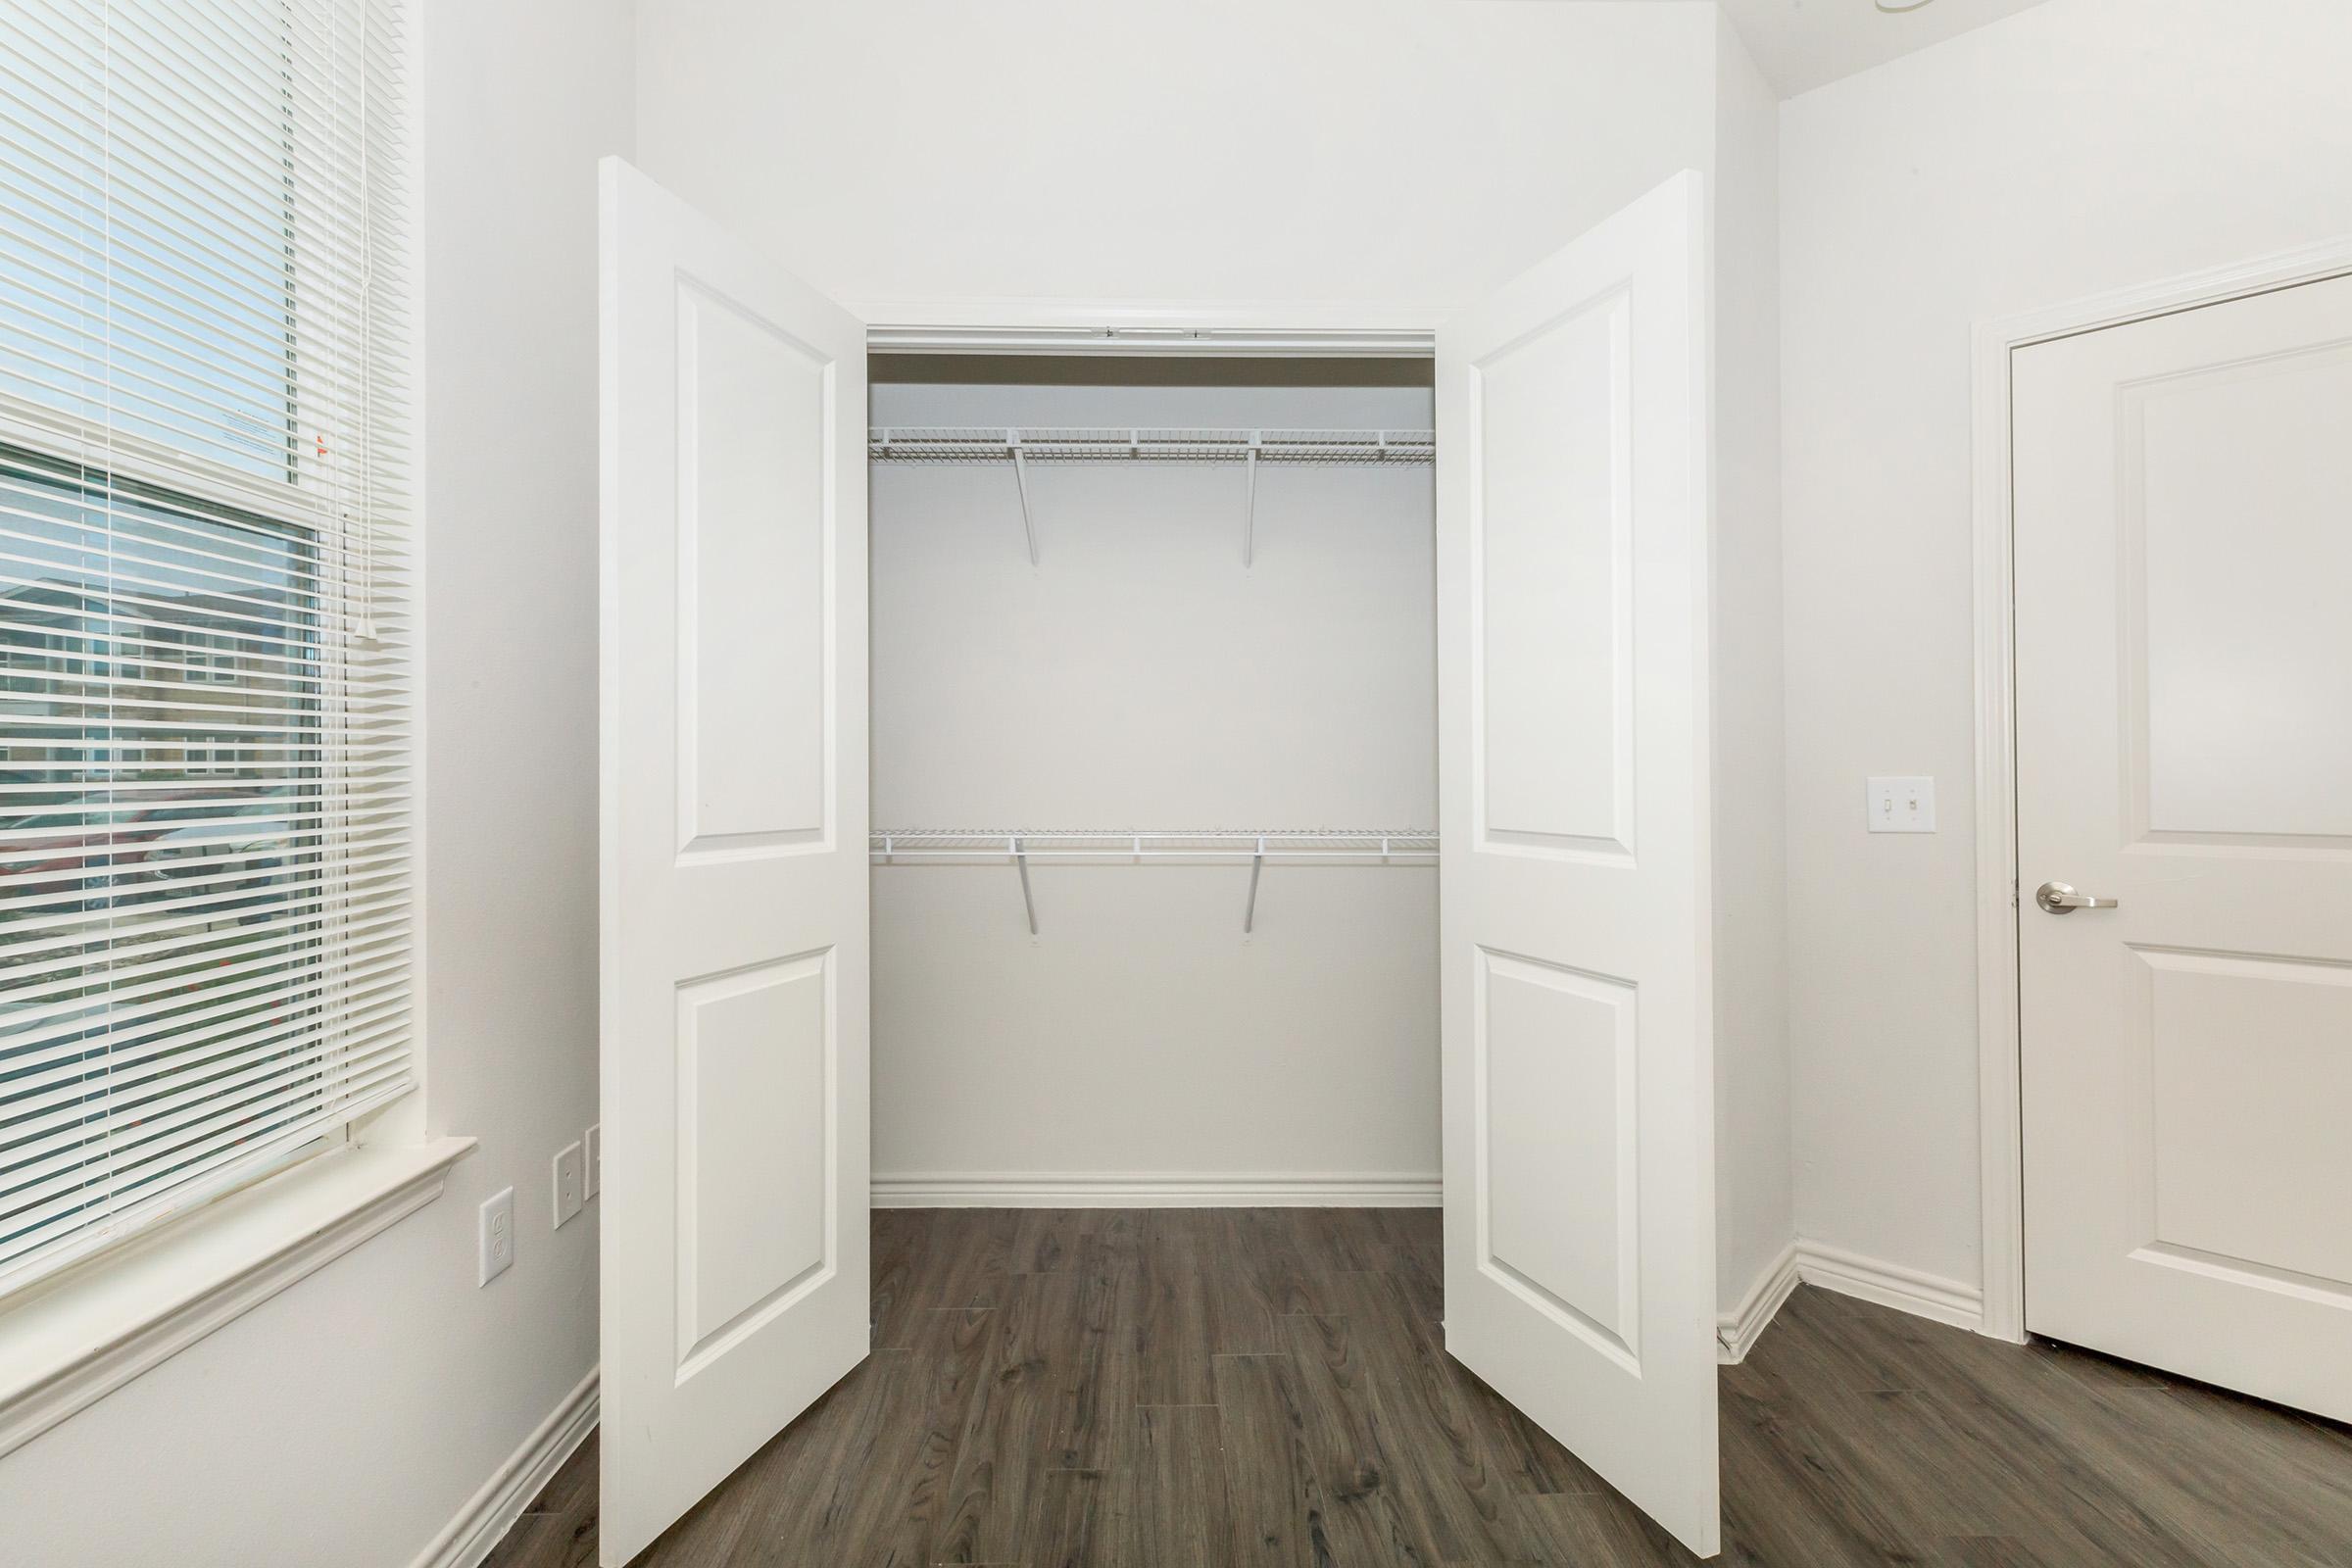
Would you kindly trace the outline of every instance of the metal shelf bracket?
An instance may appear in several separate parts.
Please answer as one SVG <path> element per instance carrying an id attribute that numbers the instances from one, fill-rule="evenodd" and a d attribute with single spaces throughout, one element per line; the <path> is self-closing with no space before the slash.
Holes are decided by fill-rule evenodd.
<path id="1" fill-rule="evenodd" d="M 1254 909 L 1264 861 L 1265 848 L 1263 837 L 1257 840 L 1252 858 L 1248 900 L 1245 916 L 1244 934 L 1246 938 L 1254 933 Z"/>
<path id="2" fill-rule="evenodd" d="M 1254 514 L 1259 458 L 1262 448 L 1262 434 L 1253 431 L 1250 436 L 1247 462 L 1247 489 L 1243 555 L 1245 567 L 1250 567 L 1253 562 Z"/>
<path id="3" fill-rule="evenodd" d="M 1004 433 L 1007 452 L 1011 460 L 1018 492 L 1025 536 L 1031 564 L 1036 567 L 1041 560 L 1034 526 L 1025 454 L 1022 448 L 1020 431 L 1008 428 Z"/>
<path id="4" fill-rule="evenodd" d="M 1009 849 L 1017 866 L 1027 924 L 1033 940 L 1040 933 L 1030 882 L 1028 857 L 1023 849 L 1021 838 L 1016 835 L 1010 840 Z"/>

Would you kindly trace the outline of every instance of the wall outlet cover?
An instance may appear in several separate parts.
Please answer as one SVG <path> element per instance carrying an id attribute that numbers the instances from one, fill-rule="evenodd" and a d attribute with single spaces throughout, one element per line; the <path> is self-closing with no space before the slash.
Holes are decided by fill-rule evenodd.
<path id="1" fill-rule="evenodd" d="M 601 1123 L 587 1129 L 584 1137 L 585 1164 L 584 1196 L 589 1199 L 595 1199 L 601 1191 Z"/>
<path id="2" fill-rule="evenodd" d="M 485 1200 L 480 1205 L 478 1220 L 477 1289 L 511 1267 L 514 1258 L 514 1189 L 509 1186 Z"/>
<path id="3" fill-rule="evenodd" d="M 585 1162 L 582 1144 L 574 1142 L 556 1154 L 553 1161 L 553 1217 L 555 1227 L 559 1228 L 580 1212 L 585 1200 Z"/>

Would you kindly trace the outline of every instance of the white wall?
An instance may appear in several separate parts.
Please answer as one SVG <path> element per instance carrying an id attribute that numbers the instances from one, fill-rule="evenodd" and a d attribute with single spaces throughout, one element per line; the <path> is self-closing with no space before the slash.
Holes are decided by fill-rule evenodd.
<path id="1" fill-rule="evenodd" d="M 1246 476 L 1238 464 L 1031 466 L 1041 564 L 1029 564 L 1010 467 L 880 464 L 872 476 L 873 820 L 878 827 L 1435 828 L 1434 505 L 1428 467 L 1268 466 L 1259 474 L 1255 564 L 1240 561 Z M 1274 866 L 1263 873 L 1255 934 L 1243 937 L 1248 866 L 1033 864 L 1041 934 L 1030 940 L 1012 868 L 913 862 L 874 872 L 874 1162 L 879 1182 L 922 1174 L 1369 1176 L 1434 1182 L 1438 1164 L 1436 872 L 1427 867 Z M 1433 413 L 1426 388 L 879 386 L 873 419 L 888 424 L 1427 428 Z"/>
<path id="2" fill-rule="evenodd" d="M 1716 1055 L 1718 1298 L 1724 1310 L 1735 1307 L 1795 1236 L 1790 1175 L 1790 1114 L 1787 1026 L 1782 573 L 1780 537 L 1777 101 L 1736 32 L 1726 24 L 1718 31 L 1714 186 L 1715 417 L 1713 913 Z"/>
<path id="3" fill-rule="evenodd" d="M 627 0 L 429 0 L 423 21 L 425 281 L 426 828 L 432 863 L 424 909 L 432 958 L 423 1033 L 430 1128 L 479 1138 L 439 1200 L 0 1462 L 0 1558 L 29 1568 L 249 1568 L 265 1564 L 406 1565 L 596 1362 L 596 1207 L 558 1234 L 548 1228 L 549 1158 L 595 1117 L 596 156 L 629 146 Z M 484 1290 L 474 1288 L 475 1206 L 486 1194 L 511 1184 L 517 1191 L 518 1259 Z"/>
<path id="4" fill-rule="evenodd" d="M 2054 0 L 2010 20 L 1789 102 L 1781 117 L 1790 987 L 1798 1225 L 1805 1237 L 1972 1285 L 1980 1279 L 1974 992 L 1969 344 L 1972 322 L 2352 232 L 2352 122 L 2343 95 L 2352 58 L 2352 9 L 2335 0 Z M 1940 832 L 1933 837 L 1865 836 L 1862 780 L 1872 772 L 1936 775 Z"/>
<path id="5" fill-rule="evenodd" d="M 1193 0 L 1179 7 L 1048 0 L 990 6 L 945 0 L 641 0 L 639 161 L 651 175 L 749 235 L 816 285 L 858 299 L 990 295 L 1185 299 L 1457 301 L 1512 274 L 1672 172 L 1710 167 L 1715 7 L 1695 2 L 1528 4 L 1518 0 Z"/>

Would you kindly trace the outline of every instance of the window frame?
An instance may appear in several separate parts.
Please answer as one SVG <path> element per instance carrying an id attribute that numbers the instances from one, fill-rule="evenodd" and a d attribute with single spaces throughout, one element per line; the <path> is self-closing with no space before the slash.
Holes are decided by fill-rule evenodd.
<path id="1" fill-rule="evenodd" d="M 409 670 L 404 766 L 410 785 L 407 854 L 411 1092 L 332 1129 L 326 1139 L 250 1171 L 238 1186 L 202 1193 L 175 1211 L 12 1292 L 0 1294 L 0 1457 L 438 1199 L 454 1164 L 475 1149 L 473 1138 L 428 1133 L 429 855 L 424 798 L 430 725 L 425 706 L 426 484 L 422 390 L 425 367 L 423 132 L 417 0 L 389 0 L 401 34 L 400 63 L 386 89 L 391 113 L 407 123 L 387 177 L 408 192 L 396 229 L 376 242 L 409 280 L 397 330 L 373 327 L 392 374 L 409 387 L 396 417 L 411 443 L 398 509 L 405 610 L 400 651 Z M 118 478 L 199 504 L 297 521 L 320 536 L 356 540 L 364 528 L 322 495 L 0 389 L 0 441 L 74 462 L 97 459 Z M 298 398 L 289 428 L 318 416 Z"/>
<path id="2" fill-rule="evenodd" d="M 354 1129 L 391 1106 L 387 1104 L 321 1128 L 296 1145 L 247 1163 L 232 1162 L 224 1179 L 196 1182 L 184 1189 L 168 1186 L 111 1211 L 85 1228 L 62 1232 L 28 1253 L 0 1262 L 0 1308 L 17 1293 L 34 1288 L 50 1274 L 77 1267 L 243 1187 L 354 1142 Z M 0 441 L 0 466 L 53 467 L 60 491 L 78 486 L 93 497 L 123 496 L 147 511 L 273 535 L 292 546 L 294 556 L 317 561 L 322 530 L 312 516 L 283 517 L 254 511 L 250 495 L 233 503 L 211 501 L 53 452 Z M 313 722 L 305 728 L 318 743 L 313 760 L 320 802 L 330 760 L 325 692 L 346 675 L 363 641 L 312 606 L 288 622 L 289 630 L 306 617 L 315 636 L 313 659 L 299 678 L 317 687 Z M 230 668 L 224 683 L 210 663 L 199 664 L 199 648 L 221 649 L 226 635 L 194 629 L 180 634 L 182 684 L 198 692 L 237 685 L 238 671 Z M 190 779 L 220 777 L 220 754 L 235 745 L 216 740 L 185 743 L 180 772 Z M 316 845 L 299 853 L 316 858 L 321 867 L 333 862 L 340 835 L 321 812 Z M 330 949 L 323 940 L 308 950 L 289 946 L 290 967 L 307 961 L 323 969 Z M 332 918 L 329 898 L 319 897 L 319 908 L 307 928 L 324 934 Z M 208 822 L 247 813 L 210 808 L 194 812 L 194 819 Z M 126 662 L 109 653 L 93 659 L 93 664 L 112 664 L 119 679 Z M 120 907 L 136 908 L 139 901 L 123 898 L 123 887 L 109 886 Z M 413 1068 L 421 1052 L 411 1046 L 412 1085 L 400 1098 L 413 1094 L 420 1076 Z M 201 746 L 209 758 L 201 769 L 186 760 Z M 190 808 L 161 806 L 156 815 L 186 814 Z M 289 796 L 288 812 L 302 813 L 297 794 Z M 327 1045 L 318 1053 L 323 1060 L 337 1049 Z"/>

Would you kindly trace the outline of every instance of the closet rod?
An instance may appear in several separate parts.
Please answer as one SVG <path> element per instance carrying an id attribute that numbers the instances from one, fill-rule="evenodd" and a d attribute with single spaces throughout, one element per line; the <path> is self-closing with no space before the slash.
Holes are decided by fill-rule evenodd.
<path id="1" fill-rule="evenodd" d="M 1255 462 L 1362 465 L 1424 464 L 1434 461 L 1435 433 L 1427 429 L 1288 429 L 1132 427 L 957 427 L 877 426 L 869 429 L 869 457 L 877 461 L 957 463 L 1018 460 L 1024 462 Z"/>

